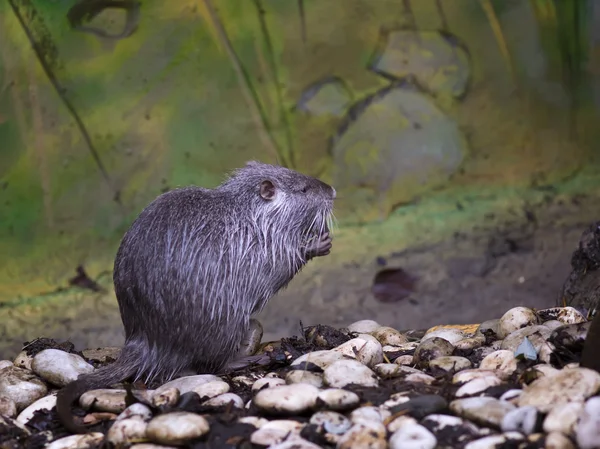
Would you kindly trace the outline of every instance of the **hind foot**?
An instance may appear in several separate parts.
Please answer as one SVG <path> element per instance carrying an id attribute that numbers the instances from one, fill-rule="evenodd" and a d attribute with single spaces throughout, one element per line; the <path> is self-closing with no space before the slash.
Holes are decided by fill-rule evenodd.
<path id="1" fill-rule="evenodd" d="M 319 240 L 310 242 L 306 249 L 306 254 L 307 260 L 317 257 L 324 256 L 329 254 L 332 247 L 332 238 L 328 232 L 323 233 Z"/>

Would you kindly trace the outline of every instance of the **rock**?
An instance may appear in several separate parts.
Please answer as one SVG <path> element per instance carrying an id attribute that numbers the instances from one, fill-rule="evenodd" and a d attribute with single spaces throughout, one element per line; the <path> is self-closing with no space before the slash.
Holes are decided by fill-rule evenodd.
<path id="1" fill-rule="evenodd" d="M 569 369 L 564 369 L 554 374 L 540 377 L 524 388 L 523 394 L 519 398 L 519 406 L 523 407 L 529 405 L 534 406 L 543 413 L 547 413 L 554 407 L 560 404 L 579 401 L 582 402 L 589 397 L 597 393 L 600 389 L 600 373 L 586 368 L 573 368 Z"/>
<path id="2" fill-rule="evenodd" d="M 517 368 L 517 360 L 514 355 L 514 351 L 504 350 L 499 350 L 491 353 L 484 357 L 479 366 L 480 369 L 495 370 L 502 379 L 506 379 L 512 375 Z"/>
<path id="3" fill-rule="evenodd" d="M 415 373 L 409 374 L 403 379 L 407 382 L 420 382 L 425 384 L 430 385 L 435 381 L 435 378 L 420 372 L 419 373 Z"/>
<path id="4" fill-rule="evenodd" d="M 299 437 L 300 432 L 304 425 L 296 421 L 288 420 L 275 420 L 266 423 L 251 435 L 250 440 L 253 444 L 272 447 L 277 444 L 287 439 L 294 440 Z"/>
<path id="5" fill-rule="evenodd" d="M 133 416 L 115 421 L 109 429 L 107 433 L 106 439 L 111 443 L 117 447 L 122 447 L 125 445 L 144 440 L 146 436 L 146 431 L 148 427 L 148 422 L 141 416 L 135 415 Z"/>
<path id="6" fill-rule="evenodd" d="M 331 115 L 340 117 L 344 114 L 350 105 L 353 97 L 351 92 L 345 83 L 339 77 L 330 76 L 316 82 L 305 89 L 296 105 L 297 109 L 308 113 L 315 116 Z"/>
<path id="7" fill-rule="evenodd" d="M 351 421 L 343 415 L 339 413 L 330 411 L 325 411 L 323 412 L 317 412 L 311 417 L 309 422 L 318 426 L 328 433 L 339 435 L 344 434 L 352 425 Z"/>
<path id="8" fill-rule="evenodd" d="M 456 443 L 457 443 L 471 437 L 480 436 L 480 430 L 474 424 L 459 417 L 442 414 L 431 414 L 422 419 L 422 424 L 432 431 L 437 435 L 448 435 L 450 432 L 458 437 Z"/>
<path id="9" fill-rule="evenodd" d="M 465 383 L 478 378 L 492 376 L 496 376 L 496 370 L 474 369 L 467 369 L 459 372 L 455 373 L 452 379 L 452 383 L 456 384 L 461 383 Z"/>
<path id="10" fill-rule="evenodd" d="M 273 414 L 294 414 L 301 413 L 314 408 L 319 393 L 319 389 L 311 385 L 305 384 L 294 384 L 292 385 L 283 385 L 261 390 L 256 394 L 253 400 L 254 405 L 261 410 Z"/>
<path id="11" fill-rule="evenodd" d="M 420 341 L 423 342 L 436 337 L 441 338 L 447 341 L 453 345 L 458 342 L 466 338 L 465 333 L 459 329 L 453 328 L 439 328 L 433 330 L 426 333 Z"/>
<path id="12" fill-rule="evenodd" d="M 499 327 L 500 319 L 495 319 L 491 320 L 487 320 L 480 324 L 476 332 L 478 334 L 483 334 L 490 331 L 494 334 L 497 335 L 499 334 Z"/>
<path id="13" fill-rule="evenodd" d="M 350 384 L 355 384 L 368 387 L 378 386 L 378 379 L 374 372 L 366 366 L 359 362 L 354 360 L 340 360 L 333 363 L 324 370 L 324 378 L 325 384 L 331 387 L 340 388 Z"/>
<path id="14" fill-rule="evenodd" d="M 59 387 L 63 387 L 75 380 L 81 375 L 90 373 L 94 371 L 94 367 L 85 361 L 81 356 L 56 349 L 45 349 L 37 354 L 33 359 L 31 365 L 32 371 L 50 383 Z"/>
<path id="15" fill-rule="evenodd" d="M 501 428 L 503 432 L 515 431 L 527 435 L 533 434 L 536 431 L 538 422 L 538 413 L 535 407 L 528 406 L 526 407 L 522 407 L 509 411 L 504 417 L 502 421 Z"/>
<path id="16" fill-rule="evenodd" d="M 583 411 L 580 416 L 576 431 L 576 441 L 581 449 L 596 449 L 600 447 L 600 397 L 596 396 L 587 400 L 584 406 Z"/>
<path id="17" fill-rule="evenodd" d="M 363 422 L 358 424 L 354 424 L 338 441 L 337 445 L 337 449 L 351 449 L 358 448 L 381 449 L 386 449 L 388 446 L 386 439 L 387 434 L 385 426 L 379 422 Z"/>
<path id="18" fill-rule="evenodd" d="M 204 407 L 205 406 L 215 407 L 228 406 L 231 402 L 233 407 L 242 409 L 244 407 L 244 403 L 241 397 L 236 394 L 232 393 L 225 393 L 220 395 L 219 395 L 208 400 L 203 403 Z"/>
<path id="19" fill-rule="evenodd" d="M 15 404 L 18 412 L 24 409 L 32 403 L 46 395 L 48 389 L 44 382 L 35 375 L 29 371 L 14 366 L 3 369 L 0 376 L 0 397 L 4 397 L 12 400 Z"/>
<path id="20" fill-rule="evenodd" d="M 291 364 L 292 367 L 301 365 L 307 362 L 316 365 L 324 370 L 328 366 L 336 361 L 346 359 L 342 353 L 331 350 L 323 350 L 321 351 L 316 351 L 310 352 L 301 356 L 294 360 Z"/>
<path id="21" fill-rule="evenodd" d="M 569 306 L 565 307 L 556 307 L 538 310 L 537 313 L 546 326 L 546 321 L 555 320 L 560 322 L 564 324 L 573 324 L 582 323 L 587 321 L 586 317 L 581 314 L 578 310 L 572 307 Z"/>
<path id="22" fill-rule="evenodd" d="M 269 449 L 321 449 L 321 447 L 306 440 L 297 436 L 296 438 L 290 439 L 280 443 L 269 446 Z"/>
<path id="23" fill-rule="evenodd" d="M 374 366 L 373 370 L 376 374 L 382 378 L 386 379 L 393 378 L 400 376 L 402 373 L 400 366 L 394 363 L 381 363 Z"/>
<path id="24" fill-rule="evenodd" d="M 80 406 L 85 410 L 89 410 L 93 407 L 95 410 L 113 413 L 120 413 L 124 411 L 126 407 L 125 401 L 126 395 L 126 390 L 120 389 L 98 389 L 96 390 L 90 390 L 82 394 L 79 400 Z"/>
<path id="25" fill-rule="evenodd" d="M 539 354 L 543 347 L 548 345 L 547 339 L 552 332 L 550 329 L 542 325 L 535 325 L 516 330 L 505 337 L 501 345 L 501 349 L 510 351 L 514 353 L 522 342 L 525 337 L 527 337 L 537 352 Z"/>
<path id="26" fill-rule="evenodd" d="M 552 407 L 543 422 L 543 430 L 548 433 L 553 432 L 559 432 L 568 435 L 574 435 L 574 430 L 579 416 L 583 409 L 583 402 L 569 402 L 567 403 L 559 404 Z"/>
<path id="27" fill-rule="evenodd" d="M 117 359 L 122 349 L 118 347 L 103 347 L 105 348 L 87 349 L 83 350 L 82 354 L 85 359 L 90 360 L 96 362 L 105 363 L 109 361 L 113 361 Z"/>
<path id="28" fill-rule="evenodd" d="M 391 435 L 389 442 L 390 449 L 434 449 L 437 444 L 437 439 L 427 428 L 417 423 L 407 423 Z"/>
<path id="29" fill-rule="evenodd" d="M 354 408 L 359 404 L 360 400 L 356 393 L 336 388 L 329 388 L 320 391 L 317 397 L 317 404 L 321 404 L 329 410 L 340 411 L 345 411 Z"/>
<path id="30" fill-rule="evenodd" d="M 551 432 L 546 435 L 545 440 L 545 449 L 576 449 L 571 441 L 571 440 L 561 433 L 557 432 Z"/>
<path id="31" fill-rule="evenodd" d="M 388 86 L 356 103 L 344 119 L 332 141 L 331 151 L 333 158 L 333 181 L 340 197 L 349 198 L 336 205 L 341 214 L 350 214 L 358 220 L 382 219 L 397 204 L 412 201 L 416 196 L 444 183 L 458 170 L 467 151 L 467 144 L 457 123 L 442 112 L 430 98 L 414 89 L 392 85 Z"/>
<path id="32" fill-rule="evenodd" d="M 150 421 L 146 429 L 146 436 L 152 441 L 161 444 L 167 444 L 180 445 L 189 440 L 197 438 L 209 432 L 209 425 L 205 418 L 194 413 L 184 412 L 173 412 L 157 416 Z"/>
<path id="33" fill-rule="evenodd" d="M 266 377 L 259 379 L 253 383 L 252 390 L 253 392 L 269 388 L 272 388 L 286 384 L 286 381 L 284 379 L 276 378 L 271 378 Z"/>
<path id="34" fill-rule="evenodd" d="M 463 385 L 457 390 L 455 394 L 457 398 L 475 395 L 483 392 L 489 388 L 496 386 L 501 385 L 502 381 L 498 377 L 494 375 L 490 375 L 488 376 L 480 377 L 473 379 L 469 381 Z"/>
<path id="35" fill-rule="evenodd" d="M 168 388 L 170 389 L 163 390 L 157 393 L 155 391 L 151 396 L 151 401 L 154 406 L 158 408 L 172 407 L 176 405 L 180 399 L 181 395 L 177 388 Z"/>
<path id="36" fill-rule="evenodd" d="M 351 412 L 350 417 L 351 421 L 355 424 L 368 424 L 374 422 L 382 423 L 385 419 L 391 416 L 391 411 L 372 406 L 364 406 L 359 408 L 358 408 Z"/>
<path id="37" fill-rule="evenodd" d="M 46 445 L 44 449 L 94 449 L 104 440 L 104 434 L 97 432 L 93 432 L 82 435 L 72 435 L 58 439 Z"/>
<path id="38" fill-rule="evenodd" d="M 433 337 L 427 340 L 422 341 L 416 349 L 413 357 L 417 366 L 421 368 L 426 368 L 431 360 L 444 356 L 450 356 L 454 350 L 454 346 L 450 342 L 445 339 L 437 337 Z"/>
<path id="39" fill-rule="evenodd" d="M 471 368 L 472 364 L 467 358 L 455 356 L 444 356 L 431 360 L 429 363 L 429 369 L 437 368 L 444 371 L 451 372 L 462 371 L 460 370 Z"/>
<path id="40" fill-rule="evenodd" d="M 229 392 L 230 388 L 229 384 L 226 382 L 220 380 L 218 381 L 214 381 L 199 385 L 192 390 L 193 391 L 198 394 L 201 399 L 209 399 L 223 394 Z"/>
<path id="41" fill-rule="evenodd" d="M 204 374 L 200 375 L 186 376 L 175 379 L 164 384 L 155 390 L 155 395 L 171 388 L 177 388 L 182 395 L 193 390 L 201 385 L 211 382 L 222 381 L 219 377 L 214 375 L 208 374 Z"/>
<path id="42" fill-rule="evenodd" d="M 409 415 L 414 418 L 419 420 L 429 415 L 444 411 L 448 408 L 448 403 L 443 397 L 431 394 L 424 394 L 407 400 L 407 401 L 391 407 L 390 412 L 394 415 L 407 409 Z"/>
<path id="43" fill-rule="evenodd" d="M 122 413 L 117 416 L 116 421 L 129 418 L 134 416 L 138 416 L 145 420 L 145 421 L 149 421 L 152 417 L 152 412 L 149 407 L 141 403 L 134 403 L 125 409 Z"/>
<path id="44" fill-rule="evenodd" d="M 333 349 L 332 351 L 341 353 L 347 357 L 355 359 L 368 367 L 372 367 L 383 362 L 383 350 L 381 344 L 375 337 L 367 334 L 360 334 L 359 337 L 350 340 Z"/>
<path id="45" fill-rule="evenodd" d="M 472 397 L 474 398 L 459 399 L 455 400 L 450 403 L 450 410 L 464 418 L 488 427 L 500 428 L 502 421 L 507 413 L 515 409 L 515 406 L 510 403 L 501 401 L 491 397 Z"/>
<path id="46" fill-rule="evenodd" d="M 408 338 L 404 335 L 392 327 L 382 326 L 371 332 L 371 335 L 379 341 L 382 346 L 390 345 L 391 346 L 399 346 L 408 343 Z"/>
<path id="47" fill-rule="evenodd" d="M 33 416 L 36 411 L 44 409 L 49 410 L 56 406 L 56 395 L 52 394 L 39 399 L 27 407 L 20 413 L 16 419 L 20 423 L 25 425 Z"/>
<path id="48" fill-rule="evenodd" d="M 0 370 L 1 370 L 5 368 L 10 367 L 14 365 L 10 360 L 0 360 Z"/>
<path id="49" fill-rule="evenodd" d="M 539 323 L 539 319 L 532 309 L 525 307 L 514 307 L 506 312 L 500 319 L 498 325 L 498 338 L 504 338 L 510 334 L 520 329 L 533 326 Z"/>
<path id="50" fill-rule="evenodd" d="M 387 429 L 389 434 L 392 434 L 401 428 L 409 424 L 418 424 L 418 421 L 412 417 L 408 416 L 402 416 L 402 415 L 395 418 L 391 421 L 387 423 Z"/>
<path id="51" fill-rule="evenodd" d="M 347 328 L 349 332 L 361 334 L 362 333 L 371 333 L 377 330 L 381 325 L 375 321 L 371 320 L 360 320 L 349 325 Z"/>
<path id="52" fill-rule="evenodd" d="M 0 396 L 0 415 L 7 416 L 5 417 L 13 418 L 17 416 L 17 408 L 15 402 L 11 399 L 7 397 Z"/>
<path id="53" fill-rule="evenodd" d="M 515 406 L 521 394 L 522 394 L 523 390 L 519 389 L 511 389 L 507 391 L 506 391 L 501 395 L 499 399 L 502 401 L 512 402 Z"/>
<path id="54" fill-rule="evenodd" d="M 470 442 L 463 447 L 466 449 L 489 449 L 501 447 L 518 447 L 516 442 L 523 440 L 523 436 L 516 432 L 511 432 L 506 434 L 489 436 Z"/>
<path id="55" fill-rule="evenodd" d="M 377 55 L 370 68 L 375 72 L 390 77 L 401 79 L 412 76 L 422 86 L 434 95 L 460 98 L 465 94 L 470 78 L 470 59 L 466 50 L 456 37 L 436 31 L 395 30 L 382 35 L 383 39 Z"/>
<path id="56" fill-rule="evenodd" d="M 458 349 L 463 350 L 475 349 L 480 347 L 485 344 L 485 338 L 481 333 L 476 333 L 476 335 L 472 337 L 468 337 L 453 343 L 454 347 Z"/>
<path id="57" fill-rule="evenodd" d="M 323 387 L 323 378 L 322 374 L 318 373 L 314 373 L 307 371 L 297 370 L 289 371 L 286 376 L 285 381 L 287 384 L 304 383 L 312 385 L 318 388 Z"/>

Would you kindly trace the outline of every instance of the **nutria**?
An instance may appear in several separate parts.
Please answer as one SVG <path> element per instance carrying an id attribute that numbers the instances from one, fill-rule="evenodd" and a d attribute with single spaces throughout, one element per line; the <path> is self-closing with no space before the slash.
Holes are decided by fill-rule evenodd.
<path id="1" fill-rule="evenodd" d="M 328 255 L 332 246 L 329 227 L 336 189 L 319 180 L 286 168 L 252 161 L 234 172 L 214 190 L 192 186 L 173 190 L 159 196 L 145 208 L 124 235 L 115 259 L 113 277 L 115 291 L 125 332 L 125 343 L 116 361 L 89 374 L 82 375 L 58 392 L 56 410 L 64 426 L 73 433 L 83 433 L 88 430 L 73 421 L 70 406 L 84 391 L 106 387 L 126 380 L 167 381 L 186 370 L 198 373 L 218 373 L 234 360 L 248 328 L 251 315 L 262 310 L 270 298 L 287 285 L 311 258 Z"/>

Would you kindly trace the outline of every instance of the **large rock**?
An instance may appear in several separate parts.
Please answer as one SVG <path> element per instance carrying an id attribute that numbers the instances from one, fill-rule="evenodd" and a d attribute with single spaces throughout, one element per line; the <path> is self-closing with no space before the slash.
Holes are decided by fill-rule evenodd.
<path id="1" fill-rule="evenodd" d="M 466 143 L 457 124 L 440 110 L 429 97 L 410 86 L 391 85 L 353 106 L 332 142 L 332 155 L 334 159 L 334 184 L 339 194 L 339 217 L 350 218 L 349 211 L 353 211 L 362 220 L 385 218 L 395 205 L 412 201 L 416 196 L 442 184 L 459 168 L 467 151 Z"/>

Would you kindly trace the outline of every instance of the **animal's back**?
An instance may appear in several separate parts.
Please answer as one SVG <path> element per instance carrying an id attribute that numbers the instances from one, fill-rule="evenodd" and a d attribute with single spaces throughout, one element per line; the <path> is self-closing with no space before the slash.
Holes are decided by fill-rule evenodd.
<path id="1" fill-rule="evenodd" d="M 191 187 L 171 191 L 160 196 L 143 211 L 124 237 L 115 262 L 114 281 L 126 335 L 126 345 L 132 345 L 140 350 L 142 365 L 139 369 L 139 375 L 153 377 L 154 373 L 164 377 L 186 368 L 209 372 L 221 369 L 236 350 L 246 328 L 249 314 L 236 309 L 240 302 L 230 296 L 235 280 L 231 272 L 231 233 L 246 225 L 234 210 L 235 199 L 219 191 Z M 235 261 L 238 267 L 244 265 L 244 259 Z"/>

